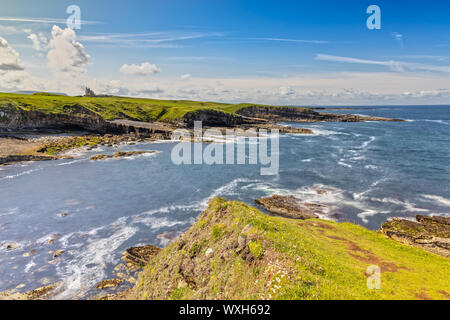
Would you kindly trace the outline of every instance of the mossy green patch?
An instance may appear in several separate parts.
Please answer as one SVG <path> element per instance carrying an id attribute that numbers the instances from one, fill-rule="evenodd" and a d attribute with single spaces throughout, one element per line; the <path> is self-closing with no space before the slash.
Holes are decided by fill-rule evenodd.
<path id="1" fill-rule="evenodd" d="M 251 241 L 249 244 L 249 248 L 252 253 L 256 258 L 260 258 L 264 253 L 264 246 L 261 241 L 257 240 L 255 241 Z"/>

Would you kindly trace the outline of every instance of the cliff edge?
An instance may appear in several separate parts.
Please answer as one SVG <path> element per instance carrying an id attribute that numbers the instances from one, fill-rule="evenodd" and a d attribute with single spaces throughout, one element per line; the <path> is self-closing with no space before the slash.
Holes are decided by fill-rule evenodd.
<path id="1" fill-rule="evenodd" d="M 134 288 L 116 297 L 122 299 L 450 299 L 450 280 L 447 276 L 450 265 L 449 259 L 420 249 L 408 246 L 387 238 L 382 234 L 348 223 L 338 223 L 317 219 L 300 220 L 269 216 L 244 203 L 217 198 L 212 200 L 193 226 L 179 238 L 157 254 L 143 269 Z M 378 278 L 377 269 L 381 272 Z"/>

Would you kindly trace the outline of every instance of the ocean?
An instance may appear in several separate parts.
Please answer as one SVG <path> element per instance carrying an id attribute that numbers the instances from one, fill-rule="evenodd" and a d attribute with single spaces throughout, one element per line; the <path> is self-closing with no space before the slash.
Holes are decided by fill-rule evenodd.
<path id="1" fill-rule="evenodd" d="M 293 195 L 306 202 L 326 205 L 326 210 L 320 218 L 352 222 L 376 231 L 385 220 L 395 217 L 414 218 L 415 214 L 448 216 L 450 212 L 450 106 L 378 106 L 347 110 L 333 110 L 334 113 L 354 113 L 373 116 L 405 119 L 405 122 L 320 123 L 282 123 L 288 125 L 313 129 L 313 135 L 281 134 L 279 142 L 279 174 L 270 176 L 261 176 L 259 165 L 175 165 L 171 160 L 172 142 L 139 143 L 135 145 L 121 145 L 119 150 L 157 150 L 156 154 L 100 161 L 89 161 L 90 156 L 102 153 L 112 153 L 115 149 L 102 146 L 93 150 L 77 150 L 72 152 L 74 159 L 23 163 L 0 167 L 0 291 L 15 289 L 26 291 L 59 281 L 61 285 L 56 298 L 85 299 L 101 292 L 94 287 L 102 280 L 115 277 L 122 252 L 132 246 L 151 244 L 163 247 L 193 224 L 212 197 L 220 196 L 253 204 L 255 199 L 273 194 Z M 61 256 L 53 260 L 54 250 L 66 250 Z M 15 250 L 8 250 L 8 244 L 14 244 Z M 124 283 L 125 288 L 133 283 Z"/>

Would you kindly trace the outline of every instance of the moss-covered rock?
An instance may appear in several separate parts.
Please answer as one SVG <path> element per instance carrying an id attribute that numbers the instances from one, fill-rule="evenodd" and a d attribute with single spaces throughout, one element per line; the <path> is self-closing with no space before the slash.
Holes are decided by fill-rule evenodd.
<path id="1" fill-rule="evenodd" d="M 271 195 L 272 196 L 255 200 L 255 203 L 264 207 L 265 209 L 274 214 L 286 217 L 298 219 L 309 219 L 318 217 L 316 213 L 317 212 L 323 213 L 322 212 L 323 207 L 321 205 L 305 203 L 302 202 L 298 199 L 292 196 Z"/>
<path id="2" fill-rule="evenodd" d="M 393 239 L 406 244 L 422 248 L 429 251 L 446 257 L 450 257 L 450 217 L 441 217 L 437 216 L 433 217 L 418 215 L 416 217 L 417 222 L 403 219 L 395 218 L 383 224 L 381 228 L 381 232 Z"/>

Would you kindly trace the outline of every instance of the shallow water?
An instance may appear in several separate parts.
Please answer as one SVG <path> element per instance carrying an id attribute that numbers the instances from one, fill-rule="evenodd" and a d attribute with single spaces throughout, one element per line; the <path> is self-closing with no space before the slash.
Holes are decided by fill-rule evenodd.
<path id="1" fill-rule="evenodd" d="M 290 125 L 312 128 L 314 135 L 282 135 L 280 139 L 280 172 L 274 176 L 260 176 L 260 165 L 174 165 L 170 159 L 173 143 L 144 143 L 131 146 L 120 146 L 120 150 L 158 150 L 158 154 L 92 162 L 88 157 L 100 153 L 111 153 L 116 149 L 103 147 L 90 151 L 75 151 L 75 159 L 44 162 L 36 162 L 0 167 L 0 291 L 21 287 L 20 291 L 30 290 L 55 281 L 63 281 L 56 298 L 85 298 L 99 293 L 94 286 L 101 280 L 114 277 L 114 268 L 120 261 L 121 253 L 128 247 L 146 244 L 166 246 L 172 238 L 187 229 L 206 206 L 209 199 L 219 195 L 253 204 L 255 198 L 273 194 L 293 194 L 306 201 L 329 205 L 324 218 L 353 222 L 375 230 L 388 218 L 450 213 L 450 106 L 399 107 L 379 107 L 354 111 L 360 114 L 408 119 L 408 122 L 324 123 Z M 53 260 L 50 251 L 65 249 L 63 256 Z M 6 248 L 9 243 L 15 243 L 18 247 L 10 252 Z M 327 190 L 325 194 L 317 194 L 316 189 Z M 352 113 L 351 109 L 334 113 Z M 53 244 L 48 244 L 49 238 L 56 238 Z M 35 249 L 35 254 L 26 254 Z"/>

